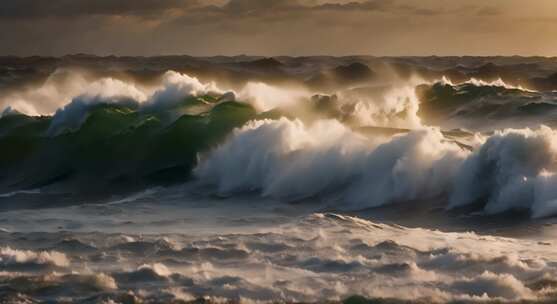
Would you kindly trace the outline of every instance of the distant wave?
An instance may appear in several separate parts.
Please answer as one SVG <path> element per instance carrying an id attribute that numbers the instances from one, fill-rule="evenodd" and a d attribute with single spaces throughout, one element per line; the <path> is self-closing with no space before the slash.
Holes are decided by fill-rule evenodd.
<path id="1" fill-rule="evenodd" d="M 471 78 L 466 81 L 458 83 L 453 82 L 444 75 L 439 82 L 443 84 L 454 86 L 464 85 L 468 84 L 480 87 L 484 86 L 489 87 L 501 87 L 507 89 L 514 90 L 518 90 L 526 92 L 538 92 L 535 90 L 528 89 L 520 85 L 515 85 L 507 84 L 501 77 L 493 81 L 487 81 L 475 78 Z"/>
<path id="2" fill-rule="evenodd" d="M 22 190 L 5 193 L 0 194 L 0 198 L 7 198 L 22 194 L 26 195 L 31 194 L 41 194 L 40 189 L 33 189 L 31 190 Z"/>
<path id="3" fill-rule="evenodd" d="M 505 83 L 501 80 L 490 82 L 474 79 L 461 83 L 453 83 L 445 78 L 439 81 L 428 84 L 417 85 L 416 89 L 420 102 L 418 115 L 425 124 L 452 128 L 457 127 L 471 128 L 477 130 L 489 130 L 509 128 L 522 128 L 547 124 L 555 127 L 555 115 L 557 115 L 557 96 L 550 92 L 540 92 L 526 89 L 520 86 L 513 86 Z"/>

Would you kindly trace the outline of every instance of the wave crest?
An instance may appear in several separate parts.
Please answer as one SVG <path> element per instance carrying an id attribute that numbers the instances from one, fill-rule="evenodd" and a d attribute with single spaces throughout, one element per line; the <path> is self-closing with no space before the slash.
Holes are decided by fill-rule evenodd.
<path id="1" fill-rule="evenodd" d="M 445 140 L 439 129 L 429 128 L 415 131 L 390 139 L 381 137 L 365 138 L 335 121 L 321 121 L 308 127 L 298 120 L 281 119 L 277 121 L 266 121 L 253 123 L 236 131 L 230 140 L 211 153 L 196 169 L 197 176 L 205 183 L 216 185 L 219 192 L 224 194 L 241 191 L 259 191 L 264 195 L 278 198 L 299 199 L 325 194 L 336 190 L 335 200 L 347 202 L 354 207 L 361 208 L 381 205 L 398 200 L 408 200 L 438 194 L 449 186 L 447 182 L 454 173 L 458 164 L 465 156 L 467 152 L 460 148 L 456 143 Z"/>
<path id="2" fill-rule="evenodd" d="M 393 203 L 402 203 L 415 200 L 428 200 L 445 195 L 450 198 L 449 209 L 472 204 L 479 204 L 485 213 L 497 213 L 513 210 L 526 210 L 534 217 L 553 215 L 557 210 L 556 171 L 557 167 L 557 132 L 544 126 L 538 129 L 508 130 L 497 132 L 471 152 L 455 141 L 447 138 L 437 128 L 425 128 L 389 138 L 385 137 L 365 138 L 335 121 L 323 121 L 307 126 L 302 121 L 282 119 L 277 121 L 265 121 L 255 122 L 235 131 L 229 140 L 206 156 L 195 171 L 202 183 L 214 185 L 219 193 L 224 194 L 246 191 L 257 191 L 263 195 L 281 199 L 294 200 L 318 196 L 340 203 L 339 207 L 359 209 Z"/>

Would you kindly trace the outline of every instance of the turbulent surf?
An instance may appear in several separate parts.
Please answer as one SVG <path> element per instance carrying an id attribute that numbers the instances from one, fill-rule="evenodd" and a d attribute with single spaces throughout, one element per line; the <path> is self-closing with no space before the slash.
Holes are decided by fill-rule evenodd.
<path id="1" fill-rule="evenodd" d="M 527 58 L 452 58 L 446 63 L 430 58 L 319 57 L 237 58 L 124 58 L 77 56 L 39 60 L 31 58 L 1 58 L 0 105 L 5 107 L 0 118 L 0 299 L 10 302 L 207 302 L 368 303 L 552 302 L 557 298 L 555 277 L 557 256 L 551 240 L 557 207 L 557 100 L 554 74 Z"/>

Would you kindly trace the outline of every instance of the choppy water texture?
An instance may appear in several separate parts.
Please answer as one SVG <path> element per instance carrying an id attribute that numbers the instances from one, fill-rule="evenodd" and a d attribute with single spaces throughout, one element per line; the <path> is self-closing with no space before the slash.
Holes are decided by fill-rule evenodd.
<path id="1" fill-rule="evenodd" d="M 528 301 L 549 303 L 555 298 L 557 254 L 551 233 L 552 220 L 538 226 L 527 222 L 519 228 L 531 236 L 526 238 L 512 238 L 472 232 L 442 232 L 438 230 L 406 227 L 359 217 L 326 212 L 327 206 L 312 204 L 292 205 L 250 196 L 223 200 L 200 195 L 190 195 L 192 189 L 177 188 L 153 189 L 148 192 L 99 204 L 37 210 L 17 210 L 0 214 L 2 225 L 0 236 L 1 297 L 4 302 L 50 302 L 67 301 L 84 303 L 111 302 L 145 302 L 162 303 L 200 300 L 242 302 L 258 301 L 277 302 L 316 302 L 339 301 L 358 295 L 371 299 L 394 299 L 423 302 Z M 479 218 L 456 218 L 453 224 L 433 223 L 448 230 L 468 231 Z M 497 227 L 485 228 L 483 232 L 500 235 L 516 234 L 516 225 L 502 223 Z M 469 224 L 459 228 L 456 222 Z"/>

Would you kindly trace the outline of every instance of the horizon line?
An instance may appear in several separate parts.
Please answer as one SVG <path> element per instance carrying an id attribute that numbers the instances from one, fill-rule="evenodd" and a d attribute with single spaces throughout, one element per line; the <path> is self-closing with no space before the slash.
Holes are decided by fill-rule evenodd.
<path id="1" fill-rule="evenodd" d="M 182 57 L 203 58 L 226 57 L 224 58 L 247 57 L 274 58 L 287 57 L 293 58 L 316 57 L 329 57 L 336 58 L 359 57 L 384 58 L 449 58 L 453 57 L 460 58 L 464 58 L 468 57 L 475 58 L 492 58 L 496 57 L 509 58 L 513 57 L 522 58 L 541 58 L 552 59 L 557 58 L 557 55 L 552 56 L 542 55 L 521 55 L 517 54 L 511 55 L 502 55 L 498 54 L 490 55 L 469 55 L 465 54 L 461 55 L 441 55 L 437 54 L 423 55 L 373 55 L 363 54 L 341 55 L 329 55 L 325 54 L 305 55 L 269 55 L 247 54 L 224 55 L 220 54 L 214 55 L 192 55 L 184 53 L 180 54 L 164 54 L 142 55 L 124 55 L 108 54 L 76 53 L 69 53 L 62 55 L 37 55 L 39 54 L 28 55 L 0 54 L 0 57 L 29 58 L 39 57 L 40 58 L 53 58 L 76 57 L 93 57 L 104 58 L 113 57 L 122 58 L 126 57 L 145 58 L 168 57 Z"/>

